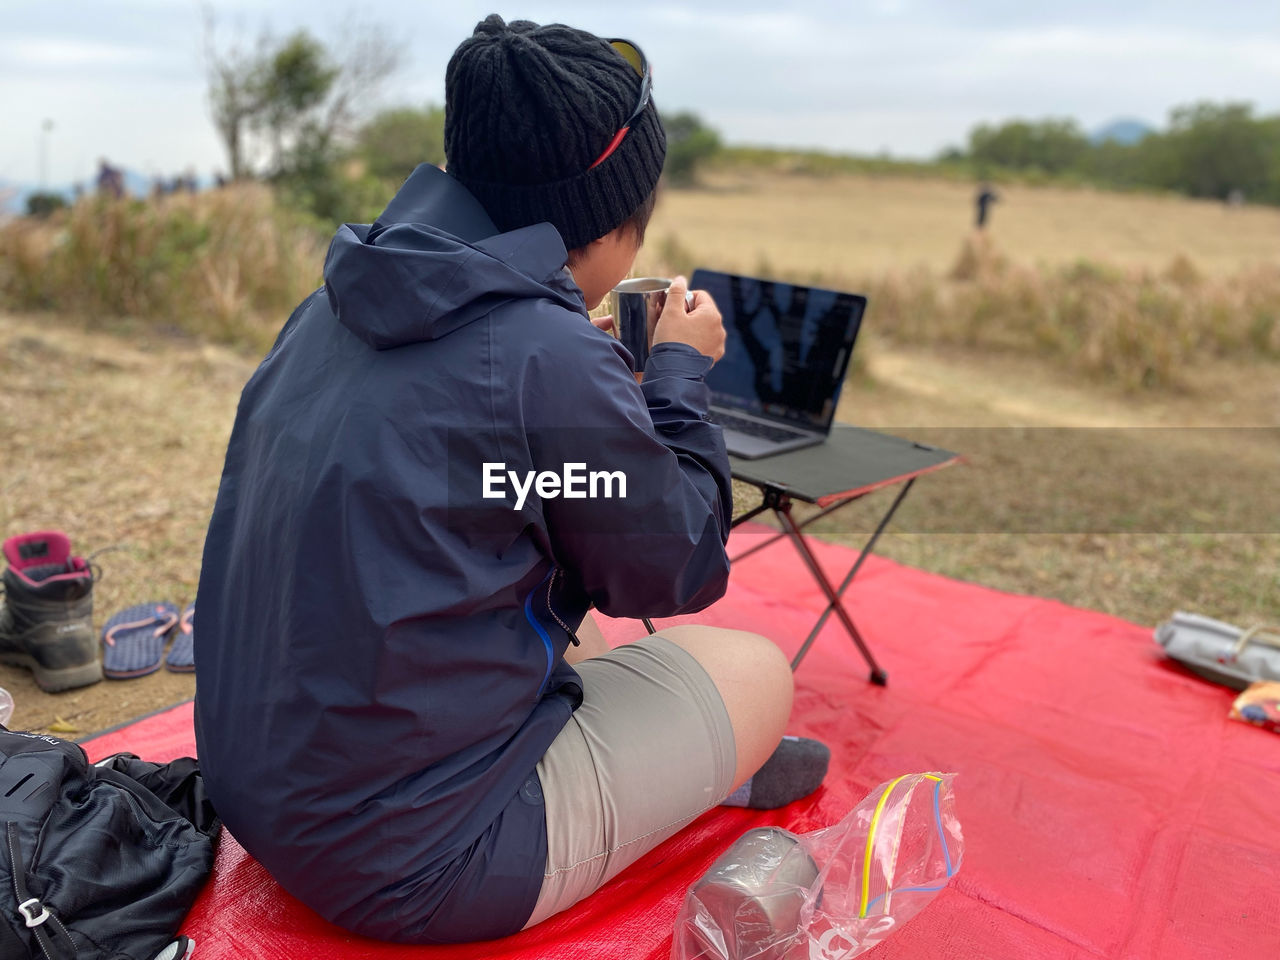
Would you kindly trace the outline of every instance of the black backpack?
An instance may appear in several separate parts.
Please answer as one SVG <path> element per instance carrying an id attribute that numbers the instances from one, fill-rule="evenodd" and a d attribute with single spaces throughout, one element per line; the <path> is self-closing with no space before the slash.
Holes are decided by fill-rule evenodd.
<path id="1" fill-rule="evenodd" d="M 0 726 L 0 958 L 7 960 L 178 960 L 190 954 L 192 942 L 175 934 L 212 868 L 219 821 L 207 799 L 196 761 L 186 757 L 161 766 L 121 753 L 91 765 L 79 745 L 43 735 L 9 731 Z"/>

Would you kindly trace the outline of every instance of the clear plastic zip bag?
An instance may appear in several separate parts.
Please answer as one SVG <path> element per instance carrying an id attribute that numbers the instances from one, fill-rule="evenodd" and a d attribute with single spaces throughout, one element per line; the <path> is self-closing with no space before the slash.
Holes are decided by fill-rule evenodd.
<path id="1" fill-rule="evenodd" d="M 847 960 L 873 947 L 921 911 L 959 868 L 963 849 L 962 832 L 954 811 L 953 774 L 923 773 L 902 776 L 880 785 L 835 825 L 799 836 L 773 826 L 748 831 L 690 888 L 676 922 L 671 960 Z"/>

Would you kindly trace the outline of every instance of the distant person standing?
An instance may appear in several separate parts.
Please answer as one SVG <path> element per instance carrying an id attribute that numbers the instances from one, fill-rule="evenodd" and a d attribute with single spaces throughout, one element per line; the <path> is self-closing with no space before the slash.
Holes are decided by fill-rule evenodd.
<path id="1" fill-rule="evenodd" d="M 100 194 L 111 196 L 118 199 L 124 195 L 124 183 L 122 171 L 108 163 L 107 159 L 100 159 L 96 184 L 97 190 Z"/>
<path id="2" fill-rule="evenodd" d="M 989 182 L 982 182 L 979 187 L 975 200 L 976 204 L 976 228 L 980 230 L 985 229 L 989 214 L 990 205 L 999 200 L 999 196 Z"/>

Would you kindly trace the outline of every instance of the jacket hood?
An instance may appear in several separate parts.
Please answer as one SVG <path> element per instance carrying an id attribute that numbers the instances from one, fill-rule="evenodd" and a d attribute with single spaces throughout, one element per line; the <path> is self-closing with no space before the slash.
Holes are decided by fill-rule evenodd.
<path id="1" fill-rule="evenodd" d="M 565 266 L 568 254 L 558 231 L 547 222 L 500 234 L 476 198 L 452 177 L 430 164 L 422 164 L 414 171 L 374 224 L 343 224 L 331 243 L 324 266 L 325 288 L 331 309 L 345 327 L 377 350 L 437 339 L 512 299 L 549 299 L 586 316 L 584 297 Z"/>

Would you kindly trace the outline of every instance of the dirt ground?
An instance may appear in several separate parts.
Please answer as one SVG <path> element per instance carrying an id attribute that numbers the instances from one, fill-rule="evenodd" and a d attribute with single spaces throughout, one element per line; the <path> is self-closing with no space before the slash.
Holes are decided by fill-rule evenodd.
<path id="1" fill-rule="evenodd" d="M 921 480 L 879 552 L 903 562 L 1007 590 L 1038 593 L 1150 624 L 1181 607 L 1241 622 L 1280 620 L 1280 443 L 1280 379 L 1274 366 L 1205 366 L 1188 391 L 1136 396 L 1080 380 L 1028 359 L 889 348 L 871 339 L 862 343 L 866 369 L 852 377 L 842 397 L 840 419 L 939 443 L 966 455 L 966 464 Z M 93 333 L 56 318 L 0 315 L 0 537 L 49 527 L 67 532 L 78 554 L 96 556 L 104 575 L 95 590 L 95 624 L 124 606 L 155 599 L 182 605 L 195 597 L 203 538 L 239 393 L 257 360 L 228 350 L 147 332 Z M 18 703 L 12 726 L 81 738 L 194 695 L 196 677 L 166 672 L 50 695 L 39 691 L 25 671 L 0 665 L 0 683 Z M 871 497 L 866 508 L 823 533 L 854 544 L 883 502 Z M 993 512 L 992 504 L 1022 506 Z"/>

